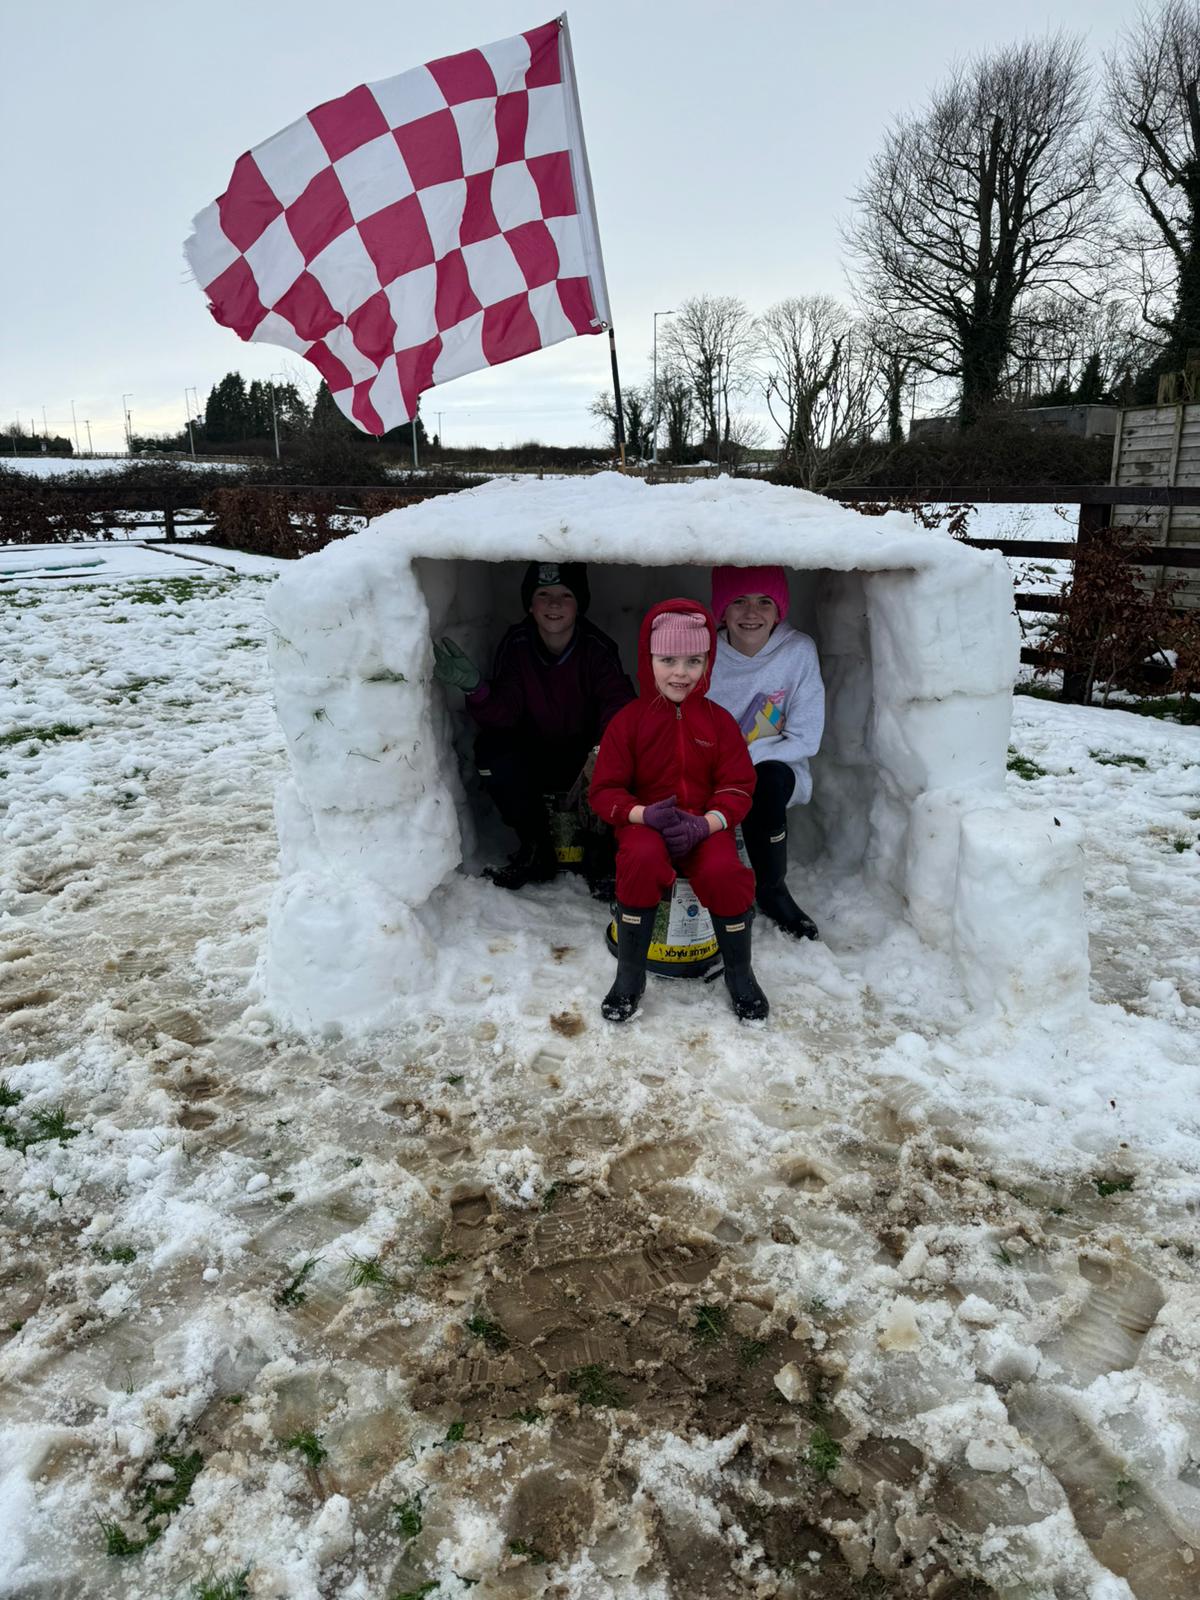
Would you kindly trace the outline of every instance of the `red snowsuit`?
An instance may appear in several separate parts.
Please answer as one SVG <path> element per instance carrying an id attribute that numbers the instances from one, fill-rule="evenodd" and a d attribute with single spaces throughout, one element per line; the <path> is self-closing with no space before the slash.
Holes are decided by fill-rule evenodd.
<path id="1" fill-rule="evenodd" d="M 737 917 L 754 902 L 754 874 L 739 861 L 733 830 L 750 809 L 756 775 L 745 740 L 732 715 L 706 697 L 716 645 L 716 627 L 707 608 L 690 599 L 670 599 L 653 606 L 641 624 L 638 655 L 639 698 L 616 712 L 601 740 L 588 798 L 597 816 L 614 827 L 617 837 L 617 900 L 632 909 L 653 907 L 673 885 L 677 869 L 687 878 L 701 903 L 718 917 Z M 680 705 L 668 701 L 655 686 L 649 637 L 655 618 L 663 612 L 704 612 L 709 636 L 709 660 L 700 682 Z M 716 809 L 726 817 L 728 828 L 711 835 L 678 864 L 671 863 L 662 834 L 652 827 L 628 822 L 631 809 L 674 795 L 680 809 L 700 815 Z"/>

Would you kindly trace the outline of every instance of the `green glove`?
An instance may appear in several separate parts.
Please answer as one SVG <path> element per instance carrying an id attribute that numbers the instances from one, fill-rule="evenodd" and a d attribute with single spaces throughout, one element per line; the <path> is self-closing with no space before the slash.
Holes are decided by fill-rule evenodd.
<path id="1" fill-rule="evenodd" d="M 450 687 L 459 689 L 468 694 L 478 687 L 482 676 L 463 650 L 448 638 L 443 638 L 440 643 L 434 641 L 434 676 L 440 682 Z"/>

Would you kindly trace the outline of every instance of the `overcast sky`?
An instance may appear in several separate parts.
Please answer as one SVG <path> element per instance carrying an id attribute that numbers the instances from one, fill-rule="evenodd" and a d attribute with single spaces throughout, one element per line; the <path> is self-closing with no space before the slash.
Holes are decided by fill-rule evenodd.
<path id="1" fill-rule="evenodd" d="M 454 5 L 398 5 L 392 0 L 209 0 L 202 7 L 171 0 L 2 0 L 0 124 L 6 221 L 0 253 L 0 416 L 70 433 L 72 400 L 86 449 L 85 418 L 97 448 L 122 447 L 121 396 L 126 392 L 136 432 L 181 427 L 187 386 L 206 391 L 231 368 L 253 377 L 308 365 L 272 346 L 245 344 L 213 322 L 181 256 L 192 216 L 223 191 L 236 157 L 325 99 L 428 60 L 536 26 L 556 14 L 524 0 L 459 0 Z M 623 382 L 649 376 L 652 314 L 698 292 L 738 294 L 756 311 L 789 294 L 845 290 L 838 224 L 891 116 L 916 107 L 954 59 L 1049 27 L 1084 33 L 1097 65 L 1131 15 L 1113 0 L 1016 0 L 991 8 L 950 0 L 801 0 L 786 4 L 697 0 L 575 0 L 569 15 Z M 452 443 L 572 442 L 598 437 L 587 403 L 608 380 L 606 341 L 584 337 L 429 392 L 422 415 Z"/>

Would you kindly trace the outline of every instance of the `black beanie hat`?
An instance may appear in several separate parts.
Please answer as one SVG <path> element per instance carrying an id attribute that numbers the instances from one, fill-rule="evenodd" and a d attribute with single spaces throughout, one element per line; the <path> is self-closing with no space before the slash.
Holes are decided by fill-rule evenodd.
<path id="1" fill-rule="evenodd" d="M 538 588 L 560 585 L 569 589 L 576 599 L 579 614 L 584 616 L 590 603 L 590 592 L 586 564 L 577 562 L 559 563 L 552 561 L 532 561 L 526 566 L 521 585 L 521 598 L 526 613 L 530 610 L 533 595 Z"/>

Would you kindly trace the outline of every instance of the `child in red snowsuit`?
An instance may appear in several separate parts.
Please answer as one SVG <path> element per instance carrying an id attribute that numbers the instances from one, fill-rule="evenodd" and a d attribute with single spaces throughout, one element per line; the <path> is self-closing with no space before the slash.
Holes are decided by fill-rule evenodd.
<path id="1" fill-rule="evenodd" d="M 634 1014 L 644 991 L 646 962 L 658 903 L 681 872 L 712 916 L 733 1009 L 741 1020 L 763 1020 L 770 1008 L 751 970 L 751 908 L 755 894 L 754 875 L 738 858 L 733 830 L 750 808 L 756 779 L 745 741 L 731 714 L 705 697 L 716 647 L 716 628 L 708 609 L 689 599 L 671 599 L 653 606 L 642 622 L 639 639 L 639 698 L 616 713 L 601 740 L 588 799 L 596 815 L 617 830 L 618 975 L 601 1008 L 606 1020 L 624 1022 Z"/>

